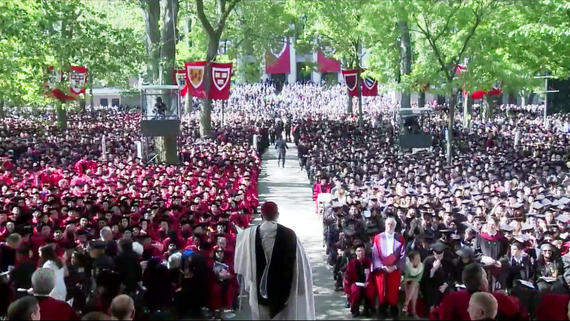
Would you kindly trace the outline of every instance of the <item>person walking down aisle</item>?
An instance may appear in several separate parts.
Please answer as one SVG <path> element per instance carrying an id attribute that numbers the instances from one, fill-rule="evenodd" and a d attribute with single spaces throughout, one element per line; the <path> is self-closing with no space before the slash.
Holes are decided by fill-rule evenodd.
<path id="1" fill-rule="evenodd" d="M 275 149 L 277 150 L 278 162 L 278 167 L 280 163 L 284 169 L 286 153 L 286 149 L 288 149 L 287 143 L 281 138 L 279 138 L 275 145 Z"/>
<path id="2" fill-rule="evenodd" d="M 257 320 L 269 319 L 274 320 L 315 320 L 315 307 L 312 286 L 312 274 L 308 257 L 294 231 L 277 223 L 279 214 L 277 205 L 273 202 L 266 202 L 261 206 L 262 224 L 248 229 L 238 234 L 235 255 L 235 273 L 243 276 L 245 289 L 249 294 L 249 303 L 252 311 L 251 320 Z"/>

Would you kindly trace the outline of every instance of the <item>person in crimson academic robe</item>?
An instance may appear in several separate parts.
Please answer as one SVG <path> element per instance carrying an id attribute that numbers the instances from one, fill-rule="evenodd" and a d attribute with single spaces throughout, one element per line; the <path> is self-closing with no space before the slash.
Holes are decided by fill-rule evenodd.
<path id="1" fill-rule="evenodd" d="M 462 280 L 466 290 L 460 290 L 456 292 L 451 292 L 445 296 L 440 305 L 433 310 L 429 316 L 429 320 L 471 320 L 467 311 L 471 295 L 476 292 L 482 291 L 487 292 L 488 286 L 487 276 L 485 270 L 478 263 L 473 263 L 465 266 L 462 276 Z M 492 292 L 493 296 L 497 299 L 499 311 L 497 315 L 497 320 L 528 320 L 528 315 L 526 311 L 522 310 L 517 299 L 506 294 L 501 291 L 496 292 Z"/>
<path id="2" fill-rule="evenodd" d="M 70 305 L 63 301 L 52 298 L 50 294 L 54 288 L 55 281 L 53 272 L 49 269 L 41 268 L 34 272 L 31 278 L 33 286 L 33 290 L 34 296 L 38 299 L 38 303 L 41 313 L 41 320 L 80 320 L 77 314 Z"/>
<path id="3" fill-rule="evenodd" d="M 570 310 L 568 309 L 568 305 L 570 301 L 570 295 L 566 294 L 547 293 L 543 294 L 537 309 L 536 312 L 536 321 L 545 320 L 570 320 Z"/>
<path id="4" fill-rule="evenodd" d="M 317 202 L 319 194 L 324 193 L 329 193 L 331 192 L 331 188 L 330 184 L 327 183 L 327 181 L 326 177 L 321 177 L 319 183 L 316 183 L 313 188 L 313 201 L 315 202 L 316 208 L 316 213 L 318 213 L 318 204 Z"/>
<path id="5" fill-rule="evenodd" d="M 213 278 L 209 289 L 210 296 L 209 305 L 211 310 L 218 312 L 222 309 L 232 309 L 234 305 L 234 301 L 239 290 L 239 286 L 233 270 L 233 266 L 228 262 L 224 256 L 224 251 L 220 248 L 215 248 L 209 265 L 213 272 Z"/>
<path id="6" fill-rule="evenodd" d="M 372 247 L 372 268 L 371 283 L 375 288 L 378 298 L 381 314 L 385 316 L 388 305 L 390 308 L 390 312 L 393 318 L 397 318 L 399 314 L 398 307 L 399 289 L 402 275 L 404 271 L 406 255 L 406 245 L 402 234 L 395 233 L 396 221 L 393 217 L 388 217 L 385 221 L 385 232 L 376 235 L 373 240 Z"/>
<path id="7" fill-rule="evenodd" d="M 364 299 L 364 315 L 368 317 L 374 308 L 374 299 L 375 295 L 374 288 L 370 285 L 369 280 L 370 270 L 372 262 L 369 258 L 365 257 L 365 245 L 362 243 L 358 243 L 355 247 L 356 258 L 352 259 L 348 264 L 346 269 L 344 281 L 344 292 L 347 296 L 350 306 L 351 312 L 353 317 L 357 317 L 360 315 L 359 308 Z"/>

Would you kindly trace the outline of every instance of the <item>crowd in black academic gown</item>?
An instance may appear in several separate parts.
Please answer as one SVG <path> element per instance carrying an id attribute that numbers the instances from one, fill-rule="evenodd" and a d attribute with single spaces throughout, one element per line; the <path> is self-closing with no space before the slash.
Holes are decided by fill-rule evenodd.
<path id="1" fill-rule="evenodd" d="M 570 178 L 567 165 L 570 160 L 568 115 L 549 116 L 550 128 L 544 129 L 541 116 L 524 110 L 510 110 L 509 119 L 502 112 L 489 121 L 475 121 L 471 130 L 463 130 L 459 124 L 454 132 L 456 140 L 451 164 L 446 163 L 444 133 L 437 124 L 445 122 L 445 107 L 435 114 L 433 151 L 402 152 L 392 142 L 393 125 L 378 116 L 376 121 L 366 122 L 361 128 L 355 119 L 311 121 L 300 121 L 300 149 L 308 156 L 308 176 L 313 184 L 313 198 L 316 202 L 320 193 L 331 193 L 332 201 L 321 208 L 324 226 L 324 244 L 330 265 L 334 266 L 335 289 L 346 289 L 345 276 L 357 246 L 364 244 L 370 254 L 371 237 L 383 231 L 385 218 L 390 217 L 397 219 L 397 231 L 405 237 L 408 252 L 418 253 L 423 263 L 423 274 L 419 279 L 419 305 L 402 307 L 405 313 L 425 315 L 439 305 L 445 295 L 462 287 L 462 269 L 471 262 L 478 262 L 485 267 L 493 291 L 503 290 L 516 296 L 533 314 L 544 293 L 568 294 L 570 278 L 570 254 L 566 254 L 570 245 Z M 429 272 L 436 260 L 439 267 L 432 277 Z M 416 273 L 420 265 L 411 265 L 408 258 L 408 267 Z M 520 140 L 515 148 L 515 131 L 520 132 Z"/>
<path id="2" fill-rule="evenodd" d="M 65 278 L 68 299 L 74 299 L 72 305 L 81 315 L 91 311 L 107 312 L 112 299 L 120 293 L 131 295 L 137 306 L 137 318 L 168 311 L 180 317 L 211 315 L 220 317 L 223 310 L 233 310 L 237 304 L 238 282 L 233 270 L 233 254 L 238 227 L 246 228 L 257 210 L 257 182 L 261 164 L 260 154 L 270 144 L 265 123 L 230 117 L 231 123 L 223 128 L 214 122 L 213 139 L 197 140 L 197 114 L 183 119 L 183 134 L 178 141 L 182 165 L 153 164 L 136 158 L 135 140 L 141 140 L 139 126 L 140 115 L 102 112 L 92 115 L 70 113 L 69 127 L 66 132 L 59 131 L 49 120 L 53 120 L 54 114 L 11 115 L 0 120 L 0 243 L 0 266 L 3 273 L 0 315 L 5 315 L 8 303 L 26 293 L 16 290 L 31 288 L 30 275 L 47 260 L 39 256 L 38 249 L 48 247 L 64 262 L 68 274 Z M 44 319 L 62 319 L 56 315 L 46 315 L 47 309 L 41 314 Z M 106 153 L 103 158 L 101 135 L 105 136 Z M 257 141 L 257 151 L 252 148 L 254 135 Z"/>

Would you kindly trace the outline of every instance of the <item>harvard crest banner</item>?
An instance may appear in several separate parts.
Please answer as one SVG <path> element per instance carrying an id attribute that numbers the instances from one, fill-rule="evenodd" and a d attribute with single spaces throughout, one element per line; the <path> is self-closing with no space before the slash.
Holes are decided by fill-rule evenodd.
<path id="1" fill-rule="evenodd" d="M 69 75 L 70 87 L 70 91 L 72 95 L 85 94 L 85 88 L 87 81 L 87 68 L 80 66 L 72 66 Z"/>
<path id="2" fill-rule="evenodd" d="M 343 78 L 348 90 L 349 96 L 353 97 L 357 97 L 358 95 L 358 87 L 359 83 L 358 76 L 358 70 L 342 70 Z"/>
<path id="3" fill-rule="evenodd" d="M 363 79 L 362 92 L 362 96 L 378 96 L 378 85 L 377 81 L 370 77 L 367 77 Z"/>
<path id="4" fill-rule="evenodd" d="M 210 88 L 209 98 L 217 100 L 228 100 L 230 93 L 230 87 L 232 72 L 232 63 L 220 63 L 212 62 L 211 65 L 212 82 Z"/>
<path id="5" fill-rule="evenodd" d="M 266 54 L 265 73 L 268 74 L 290 74 L 290 55 L 289 40 L 286 36 L 282 41 L 275 43 Z"/>
<path id="6" fill-rule="evenodd" d="M 196 97 L 202 99 L 206 98 L 206 95 L 204 87 L 205 69 L 206 63 L 204 60 L 199 62 L 186 62 L 185 65 L 186 72 L 187 78 L 186 76 L 187 89 L 191 96 Z"/>
<path id="7" fill-rule="evenodd" d="M 184 97 L 187 93 L 188 88 L 187 87 L 187 74 L 186 69 L 175 69 L 174 72 L 174 81 L 176 85 L 180 87 L 180 96 Z"/>
<path id="8" fill-rule="evenodd" d="M 232 74 L 232 63 L 220 63 L 212 62 L 210 66 L 211 68 L 211 79 L 209 97 L 210 99 L 219 100 L 229 100 L 231 78 Z M 204 60 L 199 62 L 186 62 L 186 79 L 187 89 L 192 96 L 202 99 L 206 98 L 206 94 L 204 86 L 206 62 Z"/>
<path id="9" fill-rule="evenodd" d="M 45 94 L 47 97 L 57 99 L 64 102 L 65 101 L 76 100 L 77 96 L 71 91 L 70 95 L 69 95 L 61 89 L 68 86 L 68 74 L 56 69 L 52 66 L 47 67 L 47 77 L 46 82 L 44 85 L 45 90 Z"/>

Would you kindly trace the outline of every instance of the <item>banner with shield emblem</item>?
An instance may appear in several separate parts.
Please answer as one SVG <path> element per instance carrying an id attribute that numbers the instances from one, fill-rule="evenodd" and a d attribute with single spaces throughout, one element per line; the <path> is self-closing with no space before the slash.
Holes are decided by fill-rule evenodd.
<path id="1" fill-rule="evenodd" d="M 210 64 L 211 72 L 211 77 L 209 97 L 210 99 L 219 100 L 228 100 L 230 93 L 230 86 L 232 74 L 232 63 L 221 63 L 213 62 Z M 206 62 L 204 60 L 199 62 L 186 62 L 186 82 L 189 93 L 193 96 L 202 99 L 206 98 L 206 94 L 204 86 Z"/>
<path id="2" fill-rule="evenodd" d="M 363 81 L 362 92 L 362 96 L 378 96 L 378 84 L 376 80 L 370 77 L 365 77 Z"/>
<path id="3" fill-rule="evenodd" d="M 342 70 L 343 78 L 348 90 L 349 96 L 353 97 L 357 97 L 358 95 L 358 86 L 360 82 L 358 78 L 358 70 Z"/>
<path id="4" fill-rule="evenodd" d="M 202 99 L 206 98 L 206 93 L 204 87 L 205 70 L 206 62 L 204 61 L 200 61 L 198 62 L 186 62 L 185 64 L 187 79 L 186 77 L 187 88 L 191 96 L 196 97 Z"/>
<path id="5" fill-rule="evenodd" d="M 87 68 L 83 66 L 71 66 L 71 70 L 69 75 L 70 85 L 70 91 L 72 95 L 85 94 L 85 88 L 87 81 Z"/>
<path id="6" fill-rule="evenodd" d="M 186 69 L 175 69 L 174 72 L 174 81 L 176 85 L 180 87 L 180 96 L 184 97 L 187 93 L 187 74 Z"/>
<path id="7" fill-rule="evenodd" d="M 232 63 L 211 63 L 212 71 L 212 85 L 210 88 L 210 98 L 217 100 L 228 100 L 230 93 L 230 87 L 232 72 Z"/>

